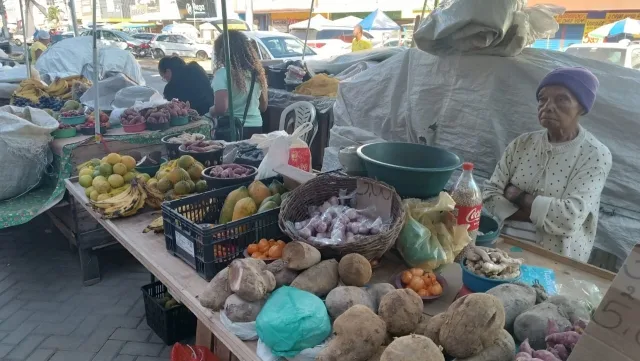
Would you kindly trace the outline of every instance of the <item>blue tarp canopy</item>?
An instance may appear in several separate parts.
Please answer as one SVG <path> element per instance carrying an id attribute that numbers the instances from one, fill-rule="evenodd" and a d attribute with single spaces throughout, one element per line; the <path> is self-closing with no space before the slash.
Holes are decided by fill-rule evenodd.
<path id="1" fill-rule="evenodd" d="M 377 9 L 364 18 L 359 24 L 365 30 L 371 31 L 372 30 L 400 30 L 401 28 L 397 23 L 390 18 L 383 12 L 379 9 Z"/>

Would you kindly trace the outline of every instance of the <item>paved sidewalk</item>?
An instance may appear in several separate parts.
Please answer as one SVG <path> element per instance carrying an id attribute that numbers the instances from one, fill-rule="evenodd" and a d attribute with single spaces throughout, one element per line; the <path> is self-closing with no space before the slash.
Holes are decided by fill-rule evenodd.
<path id="1" fill-rule="evenodd" d="M 144 306 L 140 287 L 150 281 L 149 273 L 125 250 L 117 247 L 100 252 L 103 281 L 91 287 L 83 287 L 80 278 L 80 270 L 76 253 L 71 251 L 66 241 L 45 215 L 39 217 L 23 226 L 0 231 L 0 360 L 13 361 L 168 361 L 171 348 L 166 346 L 148 327 L 144 318 Z"/>

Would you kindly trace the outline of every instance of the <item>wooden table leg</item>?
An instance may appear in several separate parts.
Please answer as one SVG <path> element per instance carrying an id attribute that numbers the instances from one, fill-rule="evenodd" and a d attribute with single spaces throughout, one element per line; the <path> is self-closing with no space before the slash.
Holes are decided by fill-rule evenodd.
<path id="1" fill-rule="evenodd" d="M 199 320 L 197 321 L 196 336 L 196 345 L 201 346 L 207 347 L 218 357 L 220 361 L 238 361 L 238 359 L 221 341 L 217 339 L 205 325 Z"/>
<path id="2" fill-rule="evenodd" d="M 99 283 L 101 279 L 100 274 L 98 257 L 92 249 L 86 249 L 78 248 L 80 262 L 82 274 L 83 284 L 85 286 L 90 286 Z"/>

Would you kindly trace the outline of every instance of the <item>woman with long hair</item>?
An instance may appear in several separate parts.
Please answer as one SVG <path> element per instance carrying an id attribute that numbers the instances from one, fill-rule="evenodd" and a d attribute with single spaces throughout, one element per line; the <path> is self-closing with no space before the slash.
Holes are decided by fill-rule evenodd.
<path id="1" fill-rule="evenodd" d="M 242 121 L 246 108 L 247 112 L 244 122 L 243 138 L 248 139 L 254 134 L 262 133 L 262 121 L 261 112 L 266 111 L 268 102 L 266 75 L 255 49 L 248 38 L 241 32 L 232 30 L 228 32 L 229 39 L 232 86 L 233 117 Z M 215 66 L 212 86 L 214 93 L 214 105 L 210 110 L 211 115 L 218 118 L 218 130 L 229 126 L 228 111 L 229 110 L 227 80 L 227 73 L 225 67 L 225 61 L 223 41 L 223 36 L 219 36 L 214 42 Z"/>
<path id="2" fill-rule="evenodd" d="M 178 99 L 185 102 L 189 101 L 191 108 L 195 110 L 201 115 L 205 115 L 213 104 L 213 93 L 206 72 L 200 65 L 195 62 L 185 63 L 184 60 L 176 56 L 168 56 L 161 59 L 158 65 L 159 74 L 167 83 L 164 88 L 163 94 L 166 100 Z"/>

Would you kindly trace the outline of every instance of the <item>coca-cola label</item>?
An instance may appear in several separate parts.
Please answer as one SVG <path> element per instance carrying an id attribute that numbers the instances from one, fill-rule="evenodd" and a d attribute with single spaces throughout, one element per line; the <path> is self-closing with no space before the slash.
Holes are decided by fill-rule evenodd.
<path id="1" fill-rule="evenodd" d="M 304 148 L 300 147 L 298 148 L 291 148 L 289 152 L 289 157 L 288 164 L 292 166 L 307 172 L 311 172 L 311 153 L 309 148 Z"/>
<path id="2" fill-rule="evenodd" d="M 482 208 L 482 204 L 474 206 L 461 206 L 457 205 L 455 206 L 456 220 L 458 225 L 469 224 L 468 230 L 469 232 L 479 230 L 480 219 Z"/>

